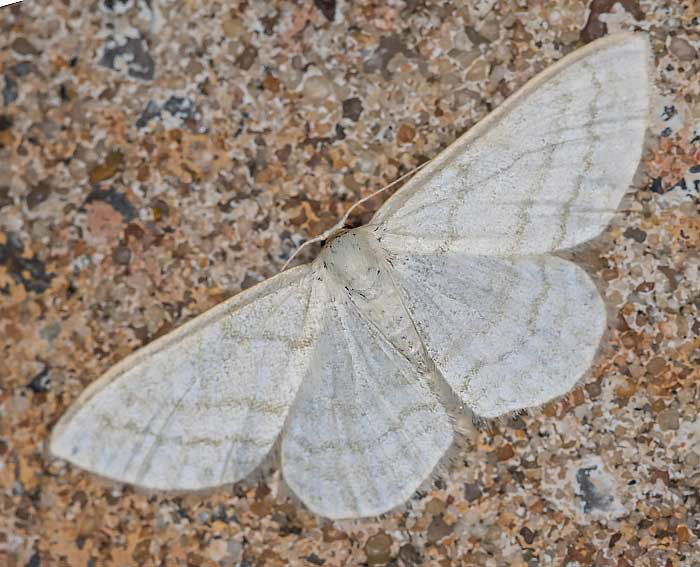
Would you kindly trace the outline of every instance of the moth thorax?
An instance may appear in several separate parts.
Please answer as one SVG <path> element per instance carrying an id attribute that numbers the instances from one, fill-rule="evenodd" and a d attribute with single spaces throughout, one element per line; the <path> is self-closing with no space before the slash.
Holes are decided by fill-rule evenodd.
<path id="1" fill-rule="evenodd" d="M 323 266 L 332 276 L 336 283 L 352 295 L 369 300 L 374 299 L 376 295 L 380 294 L 386 277 L 384 269 L 384 259 L 376 239 L 368 227 L 361 227 L 347 232 L 329 242 L 318 257 Z"/>

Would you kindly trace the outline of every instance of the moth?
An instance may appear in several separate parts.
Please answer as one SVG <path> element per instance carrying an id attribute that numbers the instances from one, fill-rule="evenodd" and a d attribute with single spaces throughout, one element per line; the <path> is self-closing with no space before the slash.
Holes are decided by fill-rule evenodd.
<path id="1" fill-rule="evenodd" d="M 645 35 L 625 33 L 602 38 L 568 55 L 536 77 L 416 174 L 379 209 L 369 224 L 350 230 L 337 226 L 314 262 L 287 270 L 235 296 L 124 359 L 86 389 L 53 429 L 49 446 L 55 456 L 110 479 L 158 490 L 197 490 L 235 482 L 251 474 L 271 450 L 279 451 L 282 476 L 295 495 L 314 513 L 334 519 L 376 516 L 404 503 L 431 474 L 455 439 L 452 399 L 467 414 L 489 418 L 540 405 L 569 391 L 589 370 L 606 327 L 606 307 L 591 278 L 580 267 L 553 254 L 592 239 L 609 224 L 639 165 L 651 109 L 650 47 Z"/>

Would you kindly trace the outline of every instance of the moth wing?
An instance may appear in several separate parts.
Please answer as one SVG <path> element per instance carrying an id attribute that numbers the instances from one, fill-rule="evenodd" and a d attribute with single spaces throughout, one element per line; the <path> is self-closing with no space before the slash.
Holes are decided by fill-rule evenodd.
<path id="1" fill-rule="evenodd" d="M 436 255 L 405 254 L 396 256 L 393 262 L 406 307 L 430 356 L 451 387 L 474 413 L 483 417 L 496 417 L 523 408 L 539 406 L 569 391 L 589 370 L 606 327 L 606 310 L 597 288 L 585 272 L 573 263 L 550 255 L 524 257 L 470 256 L 452 253 Z"/>
<path id="2" fill-rule="evenodd" d="M 644 34 L 623 33 L 602 38 L 569 55 L 534 78 L 496 110 L 442 152 L 383 205 L 371 222 L 382 227 L 383 244 L 390 250 L 427 253 L 442 250 L 499 255 L 536 254 L 571 247 L 597 236 L 608 224 L 633 178 L 641 157 L 651 107 L 650 46 Z"/>
<path id="3" fill-rule="evenodd" d="M 452 441 L 452 427 L 444 408 L 430 390 L 425 377 L 399 352 L 376 326 L 360 315 L 346 295 L 329 293 L 326 287 L 322 319 L 323 334 L 319 338 L 309 369 L 290 412 L 281 447 L 283 477 L 295 494 L 314 512 L 333 519 L 375 516 L 404 503 L 432 472 Z"/>
<path id="4" fill-rule="evenodd" d="M 83 468 L 109 478 L 150 488 L 172 490 L 199 489 L 236 481 L 250 473 L 266 455 L 277 438 L 304 373 L 315 338 L 307 335 L 307 316 L 311 293 L 310 266 L 301 266 L 282 273 L 222 303 L 128 357 L 87 388 L 55 427 L 50 440 L 50 452 Z"/>

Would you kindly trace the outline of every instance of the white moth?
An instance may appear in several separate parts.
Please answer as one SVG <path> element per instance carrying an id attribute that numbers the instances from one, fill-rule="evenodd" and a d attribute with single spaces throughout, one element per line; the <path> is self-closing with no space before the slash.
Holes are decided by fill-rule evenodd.
<path id="1" fill-rule="evenodd" d="M 547 69 L 432 161 L 381 207 L 368 226 L 336 231 L 314 262 L 287 270 L 221 304 L 123 360 L 83 392 L 55 428 L 49 444 L 52 454 L 108 478 L 158 490 L 196 490 L 238 481 L 251 473 L 280 439 L 281 471 L 288 486 L 313 512 L 333 519 L 376 516 L 405 502 L 431 473 L 453 442 L 453 424 L 445 400 L 451 396 L 476 416 L 492 417 L 539 405 L 568 392 L 590 368 L 606 325 L 606 308 L 593 282 L 581 268 L 552 254 L 596 237 L 609 222 L 633 178 L 641 156 L 651 106 L 650 47 L 644 35 L 618 34 L 591 43 Z"/>

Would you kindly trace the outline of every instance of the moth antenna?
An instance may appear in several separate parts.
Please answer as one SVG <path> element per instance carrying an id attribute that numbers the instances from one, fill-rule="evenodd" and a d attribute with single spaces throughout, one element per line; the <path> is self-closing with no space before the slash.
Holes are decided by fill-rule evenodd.
<path id="1" fill-rule="evenodd" d="M 343 226 L 343 221 L 340 221 L 327 230 L 322 233 L 322 234 L 315 237 L 302 243 L 287 260 L 280 271 L 282 272 L 286 270 L 289 265 L 302 249 L 304 249 L 307 245 L 324 240 L 331 236 L 332 234 Z"/>
<path id="2" fill-rule="evenodd" d="M 301 244 L 285 263 L 280 271 L 284 271 L 303 248 L 312 243 L 325 240 L 335 233 L 343 228 L 353 210 L 370 199 L 383 192 L 393 187 L 408 177 L 416 173 L 426 166 L 432 160 L 429 160 L 413 168 L 398 178 L 387 185 L 373 192 L 367 196 L 354 203 L 337 223 L 319 235 Z"/>
<path id="3" fill-rule="evenodd" d="M 355 208 L 369 200 L 375 196 L 393 187 L 408 177 L 413 175 L 425 167 L 425 166 L 433 160 L 429 160 L 415 167 L 387 185 L 373 192 L 367 196 L 361 199 L 351 206 L 346 212 L 339 223 L 342 227 L 348 219 L 351 213 Z"/>

